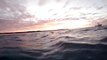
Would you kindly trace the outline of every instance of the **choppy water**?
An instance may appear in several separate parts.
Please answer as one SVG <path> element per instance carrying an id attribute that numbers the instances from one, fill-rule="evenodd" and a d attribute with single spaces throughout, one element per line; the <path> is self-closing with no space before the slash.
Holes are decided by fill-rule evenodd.
<path id="1" fill-rule="evenodd" d="M 28 32 L 22 33 L 18 33 L 4 34 L 0 34 L 0 60 L 107 60 L 107 28 L 101 27 L 103 28 L 90 28 L 74 30 L 64 30 L 48 31 Z"/>

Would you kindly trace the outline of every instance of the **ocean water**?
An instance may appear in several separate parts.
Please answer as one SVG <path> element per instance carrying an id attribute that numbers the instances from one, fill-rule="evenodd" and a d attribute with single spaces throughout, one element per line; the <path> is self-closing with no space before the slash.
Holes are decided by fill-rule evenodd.
<path id="1" fill-rule="evenodd" d="M 66 29 L 64 30 L 45 31 L 28 32 L 16 33 L 4 33 L 0 34 L 0 60 L 107 60 L 107 28 L 104 27 L 100 28 L 96 27 L 98 28 L 89 28 L 73 30 Z"/>

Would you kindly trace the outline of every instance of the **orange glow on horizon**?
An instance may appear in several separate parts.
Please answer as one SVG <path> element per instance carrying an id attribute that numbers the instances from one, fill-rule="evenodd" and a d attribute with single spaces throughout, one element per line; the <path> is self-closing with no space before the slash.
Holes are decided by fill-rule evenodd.
<path id="1" fill-rule="evenodd" d="M 51 30 L 65 29 L 75 29 L 82 28 L 91 27 L 95 25 L 95 23 L 94 25 L 91 21 L 85 20 L 61 20 L 57 21 L 53 20 L 52 21 L 48 21 L 43 23 L 42 21 L 42 23 L 38 23 L 38 24 L 27 27 L 22 31 L 38 31 Z"/>
<path id="2" fill-rule="evenodd" d="M 2 33 L 9 32 L 19 32 L 32 31 L 39 31 L 52 30 L 65 29 L 77 29 L 81 28 L 92 27 L 96 25 L 96 23 L 92 20 L 50 20 L 52 21 L 48 20 L 50 21 L 41 22 L 31 25 L 25 27 L 12 29 L 12 30 L 5 31 L 1 31 Z"/>

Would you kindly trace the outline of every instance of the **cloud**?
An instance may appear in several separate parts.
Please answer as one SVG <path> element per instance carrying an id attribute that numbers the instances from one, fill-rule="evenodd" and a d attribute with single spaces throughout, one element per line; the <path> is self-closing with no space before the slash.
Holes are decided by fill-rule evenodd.
<path id="1" fill-rule="evenodd" d="M 13 31 L 17 30 L 15 31 L 19 30 L 23 30 L 23 29 L 32 25 L 34 25 L 26 22 L 22 22 L 19 20 L 8 20 L 0 19 L 0 32 L 4 32 Z"/>
<path id="2" fill-rule="evenodd" d="M 25 4 L 23 1 L 19 0 L 15 1 L 16 0 L 8 0 L 10 1 L 6 0 L 0 0 L 0 18 L 4 19 L 8 19 L 12 20 L 13 18 L 13 20 L 19 18 L 23 17 L 22 16 L 22 15 L 26 15 L 26 12 L 23 12 L 27 9 L 22 5 Z"/>
<path id="3" fill-rule="evenodd" d="M 22 0 L 24 1 L 20 0 L 15 1 L 13 0 L 1 0 L 0 3 L 0 18 L 9 19 L 17 19 L 21 18 L 22 19 L 26 17 L 27 16 L 31 15 L 35 15 L 35 17 L 41 20 L 42 19 L 53 18 L 57 18 L 68 17 L 66 16 L 71 17 L 79 17 L 81 15 L 82 16 L 86 16 L 80 14 L 87 13 L 85 14 L 90 13 L 94 16 L 93 13 L 100 13 L 102 14 L 107 12 L 107 5 L 106 0 L 80 0 L 82 1 L 78 0 Z"/>

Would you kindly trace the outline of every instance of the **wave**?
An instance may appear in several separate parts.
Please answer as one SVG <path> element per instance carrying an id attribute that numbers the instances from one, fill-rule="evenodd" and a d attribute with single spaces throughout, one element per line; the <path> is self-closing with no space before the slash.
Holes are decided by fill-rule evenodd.
<path id="1" fill-rule="evenodd" d="M 50 47 L 53 47 L 53 49 L 47 50 L 39 50 L 35 49 L 29 50 L 24 50 L 20 48 L 16 47 L 18 48 L 5 47 L 0 49 L 0 53 L 3 53 L 1 54 L 0 55 L 0 60 L 91 60 L 89 59 L 94 60 L 102 60 L 107 59 L 107 45 L 99 44 L 93 44 L 95 45 L 90 44 L 72 43 L 60 42 Z"/>
<path id="2" fill-rule="evenodd" d="M 16 33 L 0 34 L 0 60 L 107 60 L 107 34 L 107 30 L 102 28 L 98 29 L 100 28 L 95 29 L 93 28 L 86 28 L 88 29 L 68 30 L 63 30 L 47 31 L 30 32 L 18 33 Z"/>

